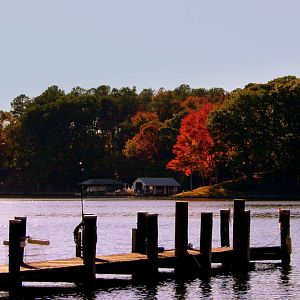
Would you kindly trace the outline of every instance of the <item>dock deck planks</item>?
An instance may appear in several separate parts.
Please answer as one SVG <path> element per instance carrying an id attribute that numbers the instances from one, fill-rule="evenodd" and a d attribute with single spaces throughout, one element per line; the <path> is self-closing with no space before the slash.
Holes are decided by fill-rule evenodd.
<path id="1" fill-rule="evenodd" d="M 24 281 L 62 281 L 71 282 L 79 280 L 84 268 L 83 260 L 80 258 L 67 258 L 65 259 L 51 260 L 35 262 L 31 262 L 28 264 L 21 267 L 21 275 Z M 130 274 L 137 270 L 141 270 L 149 262 L 147 255 L 136 253 L 126 253 L 122 254 L 119 254 L 96 256 L 96 273 L 101 274 Z M 271 247 L 267 248 L 251 248 L 252 257 L 256 260 L 264 259 L 280 259 L 279 251 L 280 247 Z M 158 254 L 158 266 L 164 268 L 173 268 L 176 261 L 175 250 L 166 250 Z M 231 247 L 212 248 L 212 263 L 220 263 L 231 259 L 233 251 Z M 3 264 L 0 268 L 0 280 L 6 280 L 9 278 L 8 266 Z M 196 249 L 188 250 L 188 254 L 197 258 L 201 257 L 200 251 Z"/>
<path id="2" fill-rule="evenodd" d="M 48 270 L 70 268 L 84 268 L 83 262 L 81 258 L 65 258 L 67 259 L 50 260 L 35 262 L 31 262 L 26 265 L 21 267 L 21 273 L 36 273 L 40 271 L 44 271 Z M 118 264 L 130 264 L 146 262 L 148 261 L 147 255 L 136 253 L 126 253 L 122 254 L 119 254 L 96 256 L 96 266 L 109 266 L 112 272 L 114 271 L 114 266 Z M 175 261 L 175 250 L 167 250 L 162 252 L 158 256 L 158 262 L 166 260 Z M 214 248 L 212 253 L 224 253 L 232 251 L 232 248 Z M 0 268 L 0 276 L 8 273 L 8 266 L 3 264 Z M 188 253 L 191 255 L 199 256 L 200 254 L 199 250 L 188 250 Z M 101 271 L 101 267 L 96 269 Z"/>

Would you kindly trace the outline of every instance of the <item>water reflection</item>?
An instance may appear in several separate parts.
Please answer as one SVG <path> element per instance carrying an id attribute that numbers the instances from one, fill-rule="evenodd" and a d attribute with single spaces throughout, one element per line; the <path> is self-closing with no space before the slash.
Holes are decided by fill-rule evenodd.
<path id="1" fill-rule="evenodd" d="M 281 269 L 280 284 L 289 285 L 290 283 L 290 278 L 292 270 L 291 266 L 283 266 Z"/>
<path id="2" fill-rule="evenodd" d="M 187 285 L 186 281 L 177 279 L 176 281 L 175 279 L 175 299 L 182 300 L 187 300 Z"/>
<path id="3" fill-rule="evenodd" d="M 248 272 L 235 272 L 232 274 L 233 278 L 233 290 L 235 295 L 247 295 L 247 292 L 251 289 L 250 280 L 250 273 Z"/>
<path id="4" fill-rule="evenodd" d="M 202 280 L 200 282 L 200 287 L 202 294 L 203 297 L 206 298 L 211 298 L 212 294 L 212 290 L 211 281 L 210 277 L 205 277 L 207 278 L 202 278 Z"/>
<path id="5" fill-rule="evenodd" d="M 97 298 L 96 292 L 95 290 L 90 288 L 87 288 L 85 289 L 79 294 L 80 298 L 78 299 L 85 300 L 96 300 Z"/>
<path id="6" fill-rule="evenodd" d="M 157 295 L 158 287 L 156 283 L 155 282 L 153 283 L 148 283 L 146 286 L 146 299 L 150 299 L 155 300 L 157 299 Z"/>

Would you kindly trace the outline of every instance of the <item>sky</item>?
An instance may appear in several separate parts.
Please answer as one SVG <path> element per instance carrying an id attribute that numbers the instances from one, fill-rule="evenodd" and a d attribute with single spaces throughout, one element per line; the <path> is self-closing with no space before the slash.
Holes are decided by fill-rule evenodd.
<path id="1" fill-rule="evenodd" d="M 228 91 L 244 86 L 250 82 L 263 83 L 278 77 L 289 75 L 300 77 L 300 20 L 299 16 L 300 0 L 150 0 L 42 0 L 10 0 L 0 2 L 0 110 L 10 110 L 10 102 L 20 94 L 25 94 L 31 98 L 39 95 L 50 86 L 56 85 L 68 93 L 74 87 L 90 88 L 105 84 L 116 88 L 136 86 L 138 91 L 148 87 L 157 90 L 161 87 L 173 89 L 182 84 L 187 84 L 194 88 L 221 87 Z"/>

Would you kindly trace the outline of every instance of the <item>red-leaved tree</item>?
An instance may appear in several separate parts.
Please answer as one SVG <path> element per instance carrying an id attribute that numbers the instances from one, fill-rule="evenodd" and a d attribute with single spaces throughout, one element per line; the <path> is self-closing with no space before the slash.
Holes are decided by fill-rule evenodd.
<path id="1" fill-rule="evenodd" d="M 208 131 L 206 124 L 209 113 L 216 108 L 216 105 L 209 102 L 207 102 L 197 111 L 190 112 L 188 115 L 183 118 L 179 134 L 177 137 L 177 141 L 173 148 L 173 152 L 176 157 L 167 164 L 167 168 L 177 171 L 184 172 L 188 177 L 192 172 L 197 171 L 203 179 L 209 177 L 210 179 L 215 167 L 213 157 L 210 151 L 213 145 L 213 141 Z"/>

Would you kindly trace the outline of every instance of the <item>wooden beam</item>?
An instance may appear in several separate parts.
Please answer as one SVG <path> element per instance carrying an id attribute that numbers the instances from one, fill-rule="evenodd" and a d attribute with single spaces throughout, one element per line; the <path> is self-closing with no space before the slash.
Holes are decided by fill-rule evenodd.
<path id="1" fill-rule="evenodd" d="M 176 204 L 175 226 L 175 255 L 178 257 L 182 257 L 187 255 L 188 235 L 188 202 L 182 201 L 177 201 Z"/>
<path id="2" fill-rule="evenodd" d="M 146 237 L 147 219 L 147 212 L 138 212 L 137 217 L 137 224 L 136 241 L 136 245 L 135 249 L 137 253 L 146 254 Z"/>
<path id="3" fill-rule="evenodd" d="M 27 219 L 28 218 L 20 216 L 22 217 L 15 217 L 15 220 L 20 220 L 21 222 L 21 237 L 20 242 L 25 244 L 26 236 L 26 231 Z M 21 263 L 24 263 L 24 247 L 21 247 L 20 252 L 20 259 Z"/>
<path id="4" fill-rule="evenodd" d="M 240 248 L 240 247 L 241 239 L 240 241 L 242 226 L 243 228 L 243 223 L 245 207 L 245 200 L 243 199 L 235 199 L 234 201 L 234 205 L 233 224 L 233 249 L 235 250 Z"/>
<path id="5" fill-rule="evenodd" d="M 211 249 L 212 251 L 212 234 L 213 218 L 213 214 L 208 212 L 202 212 L 201 215 L 201 221 L 200 238 L 200 242 L 201 264 L 201 268 L 203 272 L 208 273 L 211 268 L 212 256 Z"/>
<path id="6" fill-rule="evenodd" d="M 84 224 L 82 237 L 83 241 L 83 260 L 85 267 L 85 271 L 83 275 L 83 282 L 86 284 L 90 284 L 95 280 L 96 276 L 95 260 L 96 254 L 97 232 L 97 216 L 91 215 L 84 215 L 83 218 L 83 222 Z"/>
<path id="7" fill-rule="evenodd" d="M 290 210 L 280 210 L 279 213 L 279 218 L 281 234 L 281 256 L 282 264 L 285 265 L 289 265 L 290 263 L 290 256 L 292 248 L 291 244 L 290 229 Z"/>
<path id="8" fill-rule="evenodd" d="M 10 220 L 9 223 L 9 279 L 10 285 L 9 294 L 12 299 L 16 298 L 17 299 L 20 293 L 21 288 L 22 284 L 20 271 L 21 263 L 21 257 L 20 252 L 21 254 L 20 242 L 22 235 L 23 226 L 21 220 Z"/>
<path id="9" fill-rule="evenodd" d="M 158 270 L 158 215 L 156 214 L 148 214 L 147 217 L 147 257 L 149 261 L 149 265 L 148 272 L 151 278 L 155 276 L 157 276 Z"/>
<path id="10" fill-rule="evenodd" d="M 237 199 L 239 200 L 234 200 L 234 211 L 233 234 L 233 248 L 234 252 L 233 267 L 240 270 L 243 269 L 247 269 L 249 265 L 250 253 L 249 247 L 250 239 L 250 211 L 245 211 L 245 200 Z"/>
<path id="11" fill-rule="evenodd" d="M 221 247 L 230 247 L 230 237 L 229 230 L 230 214 L 230 210 L 228 209 L 226 210 L 220 210 L 220 233 Z"/>

